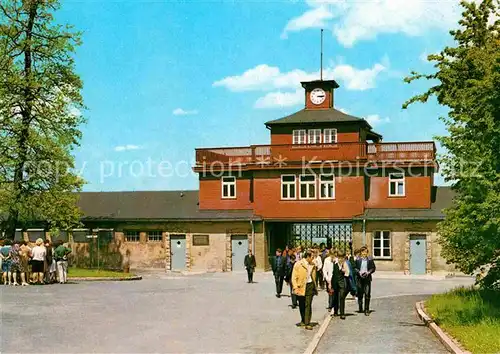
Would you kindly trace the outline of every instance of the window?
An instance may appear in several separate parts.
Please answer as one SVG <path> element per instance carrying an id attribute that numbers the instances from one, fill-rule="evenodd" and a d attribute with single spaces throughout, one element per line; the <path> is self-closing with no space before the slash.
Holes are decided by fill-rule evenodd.
<path id="1" fill-rule="evenodd" d="M 293 144 L 306 144 L 306 130 L 293 130 Z"/>
<path id="2" fill-rule="evenodd" d="M 300 178 L 300 199 L 315 199 L 316 197 L 316 176 L 312 175 L 301 175 Z"/>
<path id="3" fill-rule="evenodd" d="M 92 234 L 92 232 L 90 230 L 86 229 L 74 229 L 73 228 L 72 233 L 73 242 L 90 242 L 88 241 L 91 239 L 87 238 L 87 236 Z"/>
<path id="4" fill-rule="evenodd" d="M 125 231 L 125 241 L 128 242 L 139 242 L 140 240 L 140 233 L 137 231 Z"/>
<path id="5" fill-rule="evenodd" d="M 236 198 L 236 178 L 234 177 L 222 177 L 222 198 Z"/>
<path id="6" fill-rule="evenodd" d="M 321 143 L 321 129 L 312 129 L 308 131 L 308 143 L 311 144 L 317 144 Z"/>
<path id="7" fill-rule="evenodd" d="M 323 142 L 326 144 L 336 143 L 337 141 L 337 129 L 324 129 L 324 133 Z"/>
<path id="8" fill-rule="evenodd" d="M 405 183 L 404 174 L 402 173 L 392 173 L 390 174 L 389 175 L 389 196 L 405 196 Z"/>
<path id="9" fill-rule="evenodd" d="M 375 231 L 373 234 L 373 258 L 391 258 L 391 242 L 390 231 Z"/>
<path id="10" fill-rule="evenodd" d="M 320 175 L 320 199 L 335 199 L 335 176 L 333 175 Z"/>
<path id="11" fill-rule="evenodd" d="M 193 239 L 192 240 L 193 246 L 209 246 L 209 235 L 193 235 Z"/>
<path id="12" fill-rule="evenodd" d="M 148 234 L 148 241 L 151 242 L 159 242 L 163 241 L 163 236 L 161 231 L 149 231 Z"/>
<path id="13" fill-rule="evenodd" d="M 282 175 L 281 178 L 282 190 L 281 199 L 296 199 L 296 176 L 294 175 Z"/>

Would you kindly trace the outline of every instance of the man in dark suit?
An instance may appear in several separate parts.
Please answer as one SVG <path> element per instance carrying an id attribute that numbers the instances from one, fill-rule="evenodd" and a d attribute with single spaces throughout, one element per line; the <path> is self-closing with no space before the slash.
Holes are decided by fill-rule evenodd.
<path id="1" fill-rule="evenodd" d="M 350 280 L 349 282 L 350 271 L 345 252 L 339 250 L 337 262 L 334 263 L 333 268 L 332 286 L 334 290 L 334 312 L 333 316 L 338 316 L 340 311 L 340 318 L 345 321 L 345 301 L 346 297 L 350 290 Z"/>
<path id="2" fill-rule="evenodd" d="M 255 256 L 252 254 L 252 250 L 250 249 L 249 249 L 247 254 L 244 259 L 244 265 L 247 271 L 248 279 L 248 283 L 253 283 L 253 274 L 255 270 L 256 264 Z"/>
<path id="3" fill-rule="evenodd" d="M 364 312 L 366 316 L 370 316 L 370 306 L 371 290 L 372 274 L 375 272 L 376 268 L 374 260 L 370 257 L 368 257 L 368 248 L 364 245 L 360 250 L 360 257 L 356 261 L 355 271 L 358 277 L 359 285 L 358 301 L 359 309 L 359 314 Z M 363 296 L 364 298 L 365 305 L 363 310 Z"/>
<path id="4" fill-rule="evenodd" d="M 275 278 L 276 288 L 276 297 L 280 298 L 283 286 L 283 284 L 286 272 L 286 268 L 287 262 L 286 257 L 282 256 L 281 248 L 276 249 L 276 255 L 272 259 L 271 264 L 273 272 Z"/>

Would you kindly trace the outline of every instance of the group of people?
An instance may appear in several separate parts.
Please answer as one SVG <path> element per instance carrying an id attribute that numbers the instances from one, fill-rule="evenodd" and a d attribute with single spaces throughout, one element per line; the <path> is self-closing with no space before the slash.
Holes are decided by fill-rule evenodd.
<path id="1" fill-rule="evenodd" d="M 54 245 L 48 240 L 44 241 L 40 238 L 35 241 L 35 245 L 32 249 L 26 241 L 15 241 L 5 240 L 0 250 L 0 260 L 3 284 L 17 286 L 17 285 L 26 286 L 30 284 L 48 284 L 58 282 L 62 284 L 67 282 L 68 255 L 71 253 L 71 249 L 66 246 L 62 241 L 58 241 Z"/>
<path id="2" fill-rule="evenodd" d="M 346 251 L 333 248 L 329 249 L 325 244 L 316 245 L 309 249 L 304 249 L 300 246 L 293 248 L 286 247 L 283 251 L 278 248 L 270 261 L 276 284 L 276 297 L 281 298 L 284 282 L 290 289 L 290 293 L 293 309 L 299 307 L 301 320 L 296 326 L 311 330 L 312 304 L 313 297 L 318 294 L 319 290 L 326 290 L 328 294 L 328 303 L 327 308 L 332 316 L 339 316 L 343 321 L 345 317 L 345 300 L 349 293 L 358 299 L 358 312 L 370 316 L 370 306 L 372 275 L 376 269 L 375 263 L 368 253 L 368 247 L 364 246 L 351 253 L 351 248 Z M 244 261 L 247 270 L 249 283 L 253 283 L 253 274 L 255 267 L 255 258 L 250 250 Z"/>

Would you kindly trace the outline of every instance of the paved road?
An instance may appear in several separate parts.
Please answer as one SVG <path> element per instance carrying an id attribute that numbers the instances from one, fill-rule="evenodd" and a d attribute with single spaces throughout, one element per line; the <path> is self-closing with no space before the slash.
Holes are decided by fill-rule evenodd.
<path id="1" fill-rule="evenodd" d="M 247 284 L 243 273 L 224 273 L 193 276 L 169 276 L 160 273 L 147 275 L 142 281 L 130 282 L 107 282 L 25 287 L 0 287 L 1 305 L 1 352 L 74 353 L 153 353 L 206 352 L 231 353 L 302 353 L 318 329 L 307 331 L 298 329 L 294 325 L 299 319 L 298 311 L 288 308 L 289 297 L 278 299 L 274 296 L 272 274 L 256 274 L 257 284 Z M 428 294 L 456 285 L 457 281 L 415 283 L 404 280 L 377 280 L 373 296 L 389 296 L 428 289 Z M 313 302 L 313 321 L 321 322 L 325 314 L 326 294 L 322 292 Z M 380 321 L 385 312 L 394 309 L 387 305 L 371 317 L 371 321 Z"/>
<path id="2" fill-rule="evenodd" d="M 337 318 L 333 319 L 321 340 L 316 352 L 317 354 L 330 353 L 447 353 L 446 349 L 422 322 L 417 317 L 414 309 L 415 303 L 427 297 L 422 295 L 412 296 L 404 296 L 372 300 L 374 312 L 369 317 L 356 313 L 357 307 L 355 303 L 351 301 L 347 307 L 347 318 L 343 321 Z"/>

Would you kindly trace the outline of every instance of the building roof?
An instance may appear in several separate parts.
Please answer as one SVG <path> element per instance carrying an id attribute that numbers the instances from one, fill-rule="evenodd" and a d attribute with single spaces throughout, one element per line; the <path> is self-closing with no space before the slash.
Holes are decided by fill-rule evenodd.
<path id="1" fill-rule="evenodd" d="M 334 80 L 315 80 L 311 81 L 307 81 L 301 82 L 302 87 L 304 88 L 309 87 L 315 85 L 315 86 L 319 86 L 331 88 L 335 89 L 340 87 L 338 83 Z"/>
<path id="2" fill-rule="evenodd" d="M 84 214 L 83 220 L 181 220 L 203 221 L 248 220 L 252 219 L 259 220 L 260 218 L 254 215 L 252 210 L 210 210 L 204 211 L 199 209 L 198 203 L 199 191 L 140 191 L 136 192 L 81 192 L 78 204 Z M 359 220 L 363 219 L 372 220 L 440 220 L 444 218 L 443 209 L 451 205 L 454 194 L 450 187 L 435 187 L 431 209 L 366 209 L 364 214 L 353 218 Z"/>
<path id="3" fill-rule="evenodd" d="M 355 219 L 378 220 L 442 220 L 445 216 L 442 210 L 451 206 L 455 193 L 450 187 L 444 187 L 435 187 L 432 204 L 430 209 L 373 209 L 366 209 L 364 214 L 355 218 Z"/>
<path id="4" fill-rule="evenodd" d="M 200 211 L 198 205 L 198 191 L 136 191 L 134 192 L 85 192 L 79 193 L 79 198 L 78 205 L 81 209 L 84 215 L 83 220 L 91 220 L 95 219 L 106 220 L 196 220 L 248 220 L 252 219 L 253 214 L 252 210 L 236 210 L 232 211 L 224 210 L 220 210 Z"/>
<path id="5" fill-rule="evenodd" d="M 367 121 L 362 118 L 360 118 L 346 114 L 334 108 L 328 109 L 304 109 L 282 118 L 266 122 L 265 124 L 268 126 L 286 124 L 301 124 L 310 123 L 351 122 L 361 122 L 367 124 L 371 128 Z"/>

